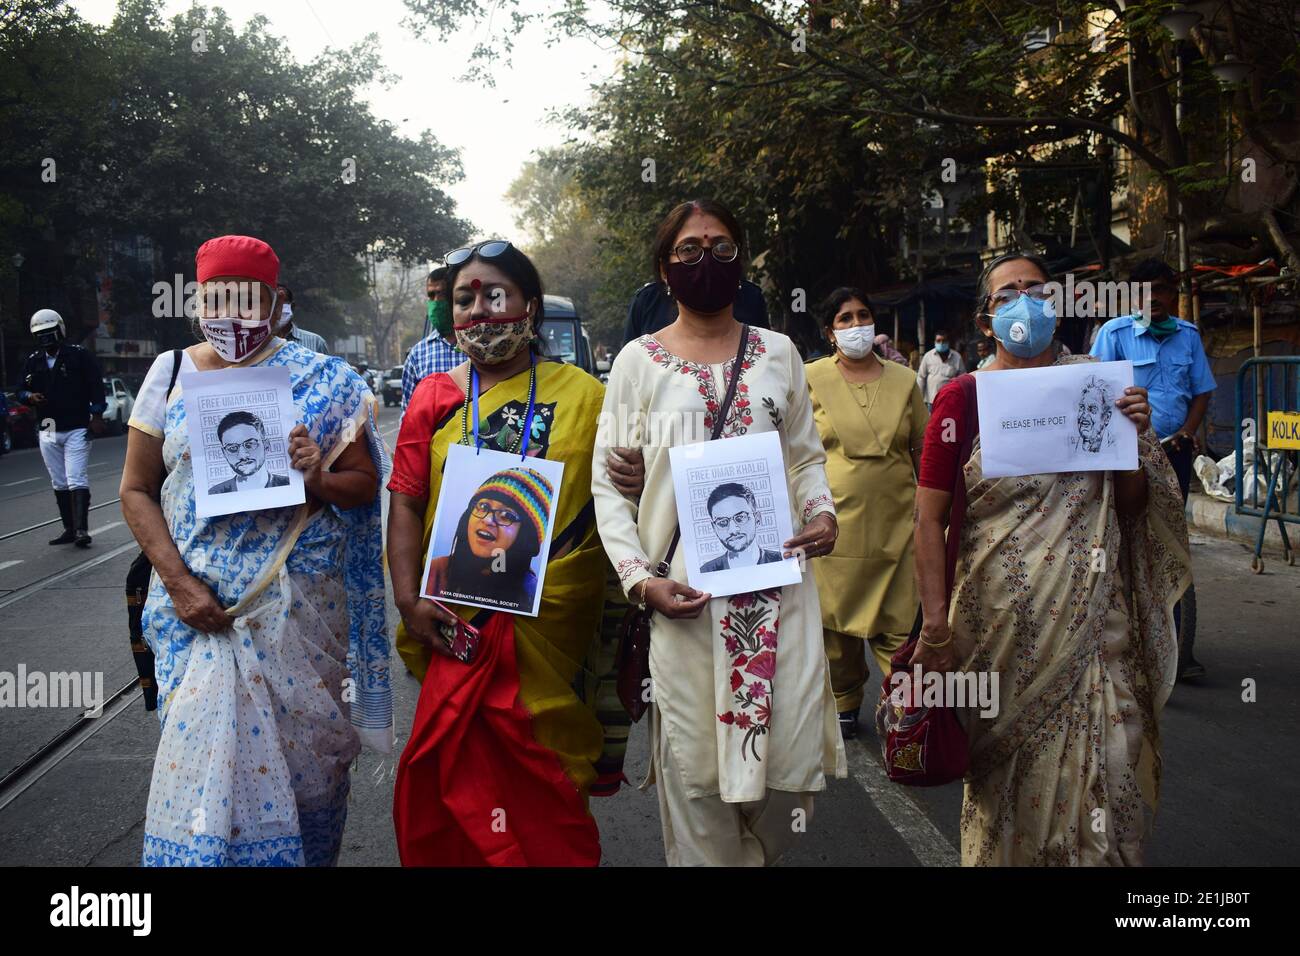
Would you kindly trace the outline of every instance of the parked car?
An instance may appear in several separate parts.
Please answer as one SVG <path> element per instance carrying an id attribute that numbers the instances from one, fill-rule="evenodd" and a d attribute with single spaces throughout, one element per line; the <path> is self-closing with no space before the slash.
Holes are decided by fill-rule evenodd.
<path id="1" fill-rule="evenodd" d="M 121 434 L 125 431 L 133 409 L 134 397 L 121 379 L 116 377 L 105 377 L 103 381 L 106 406 L 103 416 L 108 434 Z"/>
<path id="2" fill-rule="evenodd" d="M 596 375 L 594 360 L 589 338 L 571 299 L 547 294 L 544 298 L 544 316 L 539 332 L 544 344 L 547 356 L 579 367 L 591 374 Z"/>
<path id="3" fill-rule="evenodd" d="M 6 449 L 37 445 L 39 427 L 36 412 L 31 406 L 19 402 L 14 391 L 4 393 L 5 414 L 3 439 Z"/>
<path id="4" fill-rule="evenodd" d="M 384 374 L 382 386 L 382 397 L 385 407 L 400 405 L 402 398 L 402 384 L 403 366 L 396 366 L 391 368 Z"/>

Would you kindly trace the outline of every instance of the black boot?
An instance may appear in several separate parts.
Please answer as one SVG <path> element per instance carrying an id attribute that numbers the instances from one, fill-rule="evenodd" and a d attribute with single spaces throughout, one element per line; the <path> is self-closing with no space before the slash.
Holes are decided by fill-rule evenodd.
<path id="1" fill-rule="evenodd" d="M 90 488 L 78 488 L 71 491 L 75 524 L 75 545 L 82 548 L 89 547 L 92 542 L 91 537 L 88 533 L 88 514 L 90 502 Z"/>
<path id="2" fill-rule="evenodd" d="M 71 490 L 55 490 L 54 493 L 58 503 L 58 507 L 64 530 L 62 534 L 47 543 L 51 545 L 59 545 L 73 543 L 75 539 L 72 494 Z"/>

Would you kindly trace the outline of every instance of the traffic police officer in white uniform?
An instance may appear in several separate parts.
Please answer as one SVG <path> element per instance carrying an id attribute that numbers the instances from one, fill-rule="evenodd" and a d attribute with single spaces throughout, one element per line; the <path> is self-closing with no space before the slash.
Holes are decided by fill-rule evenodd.
<path id="1" fill-rule="evenodd" d="M 19 398 L 36 408 L 40 427 L 40 449 L 52 483 L 64 529 L 63 533 L 50 541 L 51 545 L 74 543 L 79 547 L 88 547 L 92 540 L 87 530 L 90 493 L 87 475 L 87 463 L 89 452 L 88 425 L 97 435 L 103 432 L 102 414 L 106 406 L 101 372 L 92 352 L 67 342 L 64 319 L 54 310 L 41 309 L 32 316 L 29 328 L 41 347 L 32 353 L 25 362 Z"/>

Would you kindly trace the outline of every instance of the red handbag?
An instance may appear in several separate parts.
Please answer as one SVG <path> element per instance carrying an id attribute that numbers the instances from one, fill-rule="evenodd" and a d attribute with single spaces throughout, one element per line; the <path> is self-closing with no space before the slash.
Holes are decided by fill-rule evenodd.
<path id="1" fill-rule="evenodd" d="M 891 781 L 911 786 L 939 786 L 963 778 L 969 767 L 969 739 L 952 707 L 928 707 L 920 705 L 920 696 L 911 694 L 913 670 L 909 662 L 919 638 L 923 618 L 919 608 L 908 642 L 891 659 L 891 674 L 884 679 L 875 717 L 886 773 Z M 968 372 L 955 380 L 962 391 L 966 410 L 966 425 L 953 492 L 946 542 L 946 585 L 951 596 L 966 504 L 966 492 L 963 468 L 970 456 L 978 425 L 975 379 Z M 900 683 L 894 684 L 894 674 L 904 674 Z"/>

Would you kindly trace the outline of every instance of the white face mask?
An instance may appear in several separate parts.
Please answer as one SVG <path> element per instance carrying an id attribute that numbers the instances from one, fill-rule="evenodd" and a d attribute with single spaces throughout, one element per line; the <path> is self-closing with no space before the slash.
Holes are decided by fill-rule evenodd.
<path id="1" fill-rule="evenodd" d="M 865 357 L 873 348 L 875 336 L 875 324 L 834 330 L 837 348 L 848 358 L 857 359 Z"/>

